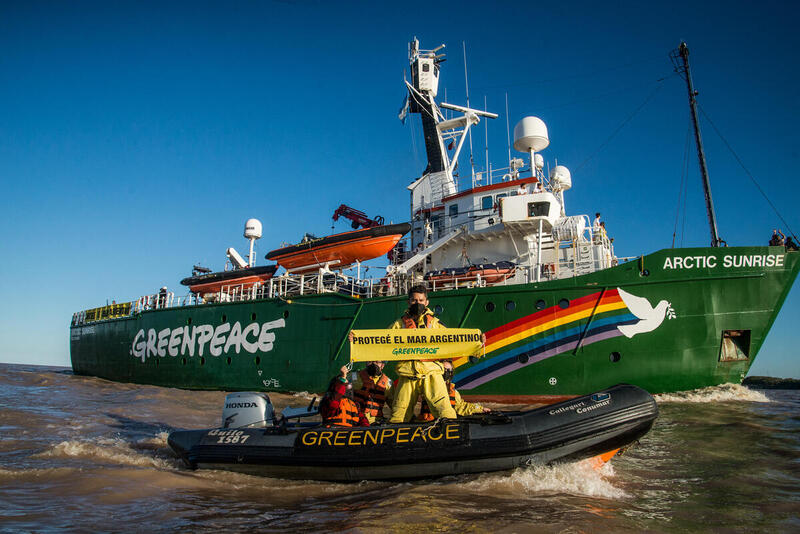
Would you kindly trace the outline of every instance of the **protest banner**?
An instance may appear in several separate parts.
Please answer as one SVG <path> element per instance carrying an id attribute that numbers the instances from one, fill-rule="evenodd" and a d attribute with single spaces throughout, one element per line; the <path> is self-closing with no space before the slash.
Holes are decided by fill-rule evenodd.
<path id="1" fill-rule="evenodd" d="M 353 340 L 350 344 L 352 362 L 375 361 L 434 360 L 442 360 L 480 355 L 482 352 L 481 331 L 477 329 L 445 328 L 447 329 L 375 329 L 353 330 Z"/>

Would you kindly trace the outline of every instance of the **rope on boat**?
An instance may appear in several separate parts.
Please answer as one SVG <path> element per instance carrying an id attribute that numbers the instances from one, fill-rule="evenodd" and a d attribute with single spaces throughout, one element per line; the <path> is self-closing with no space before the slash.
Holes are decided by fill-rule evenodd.
<path id="1" fill-rule="evenodd" d="M 697 105 L 703 115 L 726 146 L 736 160 L 764 198 L 782 222 L 794 239 L 798 239 L 797 235 L 792 231 L 788 223 L 768 197 L 764 191 L 725 138 L 707 114 L 699 103 Z"/>

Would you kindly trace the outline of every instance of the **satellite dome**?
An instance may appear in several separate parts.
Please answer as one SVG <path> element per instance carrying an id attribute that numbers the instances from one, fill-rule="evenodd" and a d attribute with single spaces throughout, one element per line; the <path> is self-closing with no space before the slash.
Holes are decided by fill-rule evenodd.
<path id="1" fill-rule="evenodd" d="M 514 133 L 514 149 L 518 151 L 526 153 L 532 151 L 537 152 L 546 148 L 550 144 L 547 128 L 544 122 L 537 117 L 530 116 L 524 118 L 515 126 Z"/>
<path id="2" fill-rule="evenodd" d="M 561 165 L 557 165 L 550 171 L 550 179 L 552 186 L 555 191 L 565 191 L 571 188 L 572 184 L 571 178 L 571 174 L 567 167 Z"/>
<path id="3" fill-rule="evenodd" d="M 541 154 L 536 153 L 535 155 L 534 153 L 534 161 L 535 167 L 538 171 L 539 170 L 543 169 L 544 165 L 544 159 L 541 155 Z"/>
<path id="4" fill-rule="evenodd" d="M 262 236 L 262 223 L 258 219 L 252 218 L 246 221 L 245 226 L 244 233 L 244 237 L 250 239 L 260 239 Z"/>

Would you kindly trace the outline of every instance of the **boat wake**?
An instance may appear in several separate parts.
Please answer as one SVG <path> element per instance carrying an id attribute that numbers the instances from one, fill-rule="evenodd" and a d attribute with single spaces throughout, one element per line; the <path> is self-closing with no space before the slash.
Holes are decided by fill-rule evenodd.
<path id="1" fill-rule="evenodd" d="M 465 487 L 472 491 L 494 495 L 509 493 L 514 494 L 563 494 L 596 497 L 615 500 L 630 497 L 625 491 L 615 486 L 611 480 L 615 475 L 613 467 L 609 462 L 599 469 L 594 469 L 588 461 L 567 463 L 516 469 L 509 474 L 487 474 L 465 484 Z"/>
<path id="2" fill-rule="evenodd" d="M 738 384 L 727 383 L 720 385 L 688 391 L 653 395 L 658 403 L 698 403 L 740 401 L 757 402 L 767 403 L 771 401 L 762 393 Z"/>
<path id="3" fill-rule="evenodd" d="M 179 465 L 179 461 L 171 455 L 166 444 L 166 433 L 133 444 L 119 438 L 105 438 L 101 437 L 89 440 L 75 440 L 63 441 L 40 453 L 32 455 L 33 458 L 90 458 L 96 463 L 101 463 L 173 470 Z M 159 456 L 163 450 L 163 457 Z"/>

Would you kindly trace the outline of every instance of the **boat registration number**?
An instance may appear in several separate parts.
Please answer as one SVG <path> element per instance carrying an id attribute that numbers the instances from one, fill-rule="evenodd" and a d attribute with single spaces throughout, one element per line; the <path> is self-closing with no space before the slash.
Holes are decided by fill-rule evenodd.
<path id="1" fill-rule="evenodd" d="M 215 444 L 240 444 L 244 443 L 249 439 L 250 435 L 245 433 L 243 430 L 224 430 L 216 429 L 208 432 L 207 437 L 216 438 Z"/>

